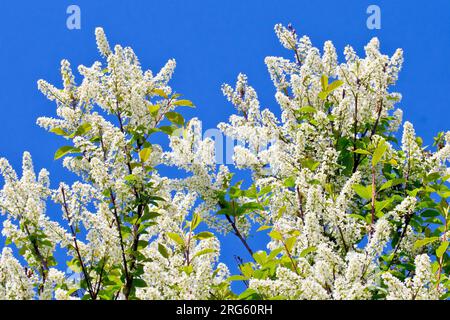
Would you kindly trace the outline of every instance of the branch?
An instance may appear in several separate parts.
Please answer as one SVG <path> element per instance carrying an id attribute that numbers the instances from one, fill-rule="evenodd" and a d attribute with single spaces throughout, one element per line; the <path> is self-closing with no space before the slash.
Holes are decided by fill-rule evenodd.
<path id="1" fill-rule="evenodd" d="M 241 241 L 251 256 L 254 261 L 253 253 L 254 255 L 254 253 L 248 244 L 246 240 L 242 235 L 238 229 L 234 218 L 234 222 L 228 214 L 224 216 L 226 217 L 226 218 L 232 227 L 234 231 L 234 233 Z"/>
<path id="2" fill-rule="evenodd" d="M 61 187 L 61 191 L 63 200 L 63 207 L 65 211 L 68 220 L 74 243 L 74 245 L 78 260 L 81 266 L 83 274 L 86 280 L 87 286 L 88 291 L 92 299 L 95 300 L 96 296 L 93 291 L 92 286 L 89 275 L 85 266 L 82 259 L 77 240 L 76 233 L 71 222 L 67 203 L 65 193 L 65 191 L 63 187 Z"/>

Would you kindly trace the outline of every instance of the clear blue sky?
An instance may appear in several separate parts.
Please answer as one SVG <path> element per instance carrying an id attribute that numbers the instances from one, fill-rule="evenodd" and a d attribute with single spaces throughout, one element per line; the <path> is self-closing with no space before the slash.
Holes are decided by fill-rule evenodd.
<path id="1" fill-rule="evenodd" d="M 238 72 L 246 73 L 259 95 L 263 107 L 277 109 L 274 97 L 274 90 L 263 61 L 266 55 L 288 56 L 288 52 L 279 45 L 273 31 L 274 23 L 292 23 L 300 35 L 307 34 L 316 46 L 321 47 L 324 41 L 332 40 L 341 54 L 346 44 L 352 44 L 359 53 L 372 36 L 380 37 L 383 52 L 391 55 L 398 46 L 405 50 L 405 64 L 396 90 L 403 94 L 402 107 L 405 119 L 413 122 L 418 133 L 423 136 L 426 144 L 431 144 L 436 131 L 449 130 L 450 102 L 450 0 L 419 1 L 365 0 L 329 1 L 234 0 L 218 1 L 206 0 L 174 1 L 138 0 L 122 1 L 105 0 L 39 1 L 16 1 L 0 2 L 0 155 L 8 158 L 16 168 L 20 168 L 20 161 L 23 150 L 31 151 L 37 168 L 45 167 L 50 169 L 53 187 L 60 180 L 71 181 L 71 177 L 62 167 L 61 162 L 52 160 L 54 152 L 63 142 L 60 138 L 46 132 L 35 124 L 37 116 L 54 114 L 54 105 L 38 92 L 36 82 L 40 77 L 59 85 L 59 61 L 65 57 L 75 66 L 82 64 L 89 65 L 98 58 L 94 34 L 95 26 L 103 26 L 111 43 L 133 46 L 144 67 L 157 71 L 170 58 L 175 58 L 178 65 L 172 83 L 173 88 L 195 102 L 198 108 L 184 112 L 187 118 L 197 116 L 203 120 L 204 128 L 211 128 L 226 120 L 233 110 L 221 94 L 220 85 L 224 82 L 233 83 Z M 366 26 L 366 9 L 371 3 L 381 7 L 381 30 L 369 30 Z M 81 8 L 81 30 L 69 30 L 66 26 L 66 9 L 73 3 Z M 229 236 L 223 246 L 224 260 L 233 265 L 231 249 L 239 243 Z M 57 219 L 59 212 L 50 212 L 52 218 Z"/>

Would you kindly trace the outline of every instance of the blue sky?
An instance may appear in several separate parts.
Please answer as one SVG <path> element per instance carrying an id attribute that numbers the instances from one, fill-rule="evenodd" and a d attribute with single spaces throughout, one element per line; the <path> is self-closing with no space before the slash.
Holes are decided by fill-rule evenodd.
<path id="1" fill-rule="evenodd" d="M 245 72 L 258 93 L 262 106 L 277 110 L 274 98 L 274 90 L 263 61 L 265 57 L 271 55 L 288 57 L 289 53 L 278 43 L 273 31 L 274 23 L 292 23 L 300 35 L 307 34 L 316 46 L 321 47 L 324 41 L 332 40 L 341 54 L 346 44 L 352 44 L 359 53 L 372 36 L 380 37 L 383 52 L 391 55 L 398 46 L 405 50 L 405 64 L 396 89 L 404 95 L 400 107 L 404 110 L 404 119 L 414 123 L 418 134 L 424 137 L 425 144 L 432 144 L 432 138 L 438 131 L 449 130 L 450 82 L 450 0 L 438 0 L 425 2 L 360 0 L 335 1 L 277 0 L 240 0 L 214 1 L 210 0 L 172 1 L 137 0 L 125 1 L 100 0 L 44 1 L 35 2 L 18 0 L 0 2 L 0 156 L 7 157 L 16 168 L 20 168 L 20 161 L 23 150 L 31 151 L 37 168 L 47 167 L 50 171 L 54 187 L 59 180 L 71 181 L 72 177 L 62 167 L 61 162 L 52 160 L 54 152 L 63 142 L 60 138 L 46 132 L 35 124 L 37 116 L 54 114 L 54 105 L 37 91 L 36 81 L 42 78 L 59 85 L 59 61 L 65 57 L 75 66 L 82 64 L 89 65 L 99 58 L 95 43 L 94 30 L 96 26 L 103 26 L 111 43 L 132 46 L 139 57 L 143 66 L 157 72 L 169 58 L 177 59 L 177 68 L 171 86 L 198 105 L 196 109 L 184 111 L 185 118 L 196 116 L 203 120 L 203 128 L 212 128 L 222 121 L 226 121 L 233 110 L 221 93 L 220 85 L 225 82 L 234 84 L 238 72 Z M 69 30 L 66 26 L 66 9 L 73 3 L 81 8 L 81 30 Z M 381 8 L 381 30 L 369 30 L 366 26 L 367 8 L 372 3 Z M 229 237 L 223 246 L 225 260 L 233 264 L 231 248 L 239 245 L 236 239 Z M 52 212 L 51 216 L 56 219 L 60 212 Z M 257 247 L 260 241 L 252 240 Z"/>

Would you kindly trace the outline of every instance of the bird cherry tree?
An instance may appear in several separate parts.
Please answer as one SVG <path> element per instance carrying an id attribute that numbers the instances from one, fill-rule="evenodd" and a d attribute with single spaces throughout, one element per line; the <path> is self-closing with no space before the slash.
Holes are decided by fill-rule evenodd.
<path id="1" fill-rule="evenodd" d="M 57 118 L 39 117 L 37 124 L 65 139 L 66 144 L 55 151 L 55 159 L 62 159 L 62 165 L 80 178 L 71 185 L 62 182 L 54 189 L 50 187 L 49 174 L 44 168 L 36 175 L 29 152 L 24 154 L 21 177 L 16 173 L 6 159 L 0 159 L 0 170 L 4 178 L 4 186 L 0 193 L 0 209 L 4 217 L 2 233 L 6 241 L 0 257 L 0 298 L 7 299 L 442 299 L 448 298 L 450 261 L 448 251 L 449 225 L 450 132 L 438 134 L 432 147 L 426 147 L 409 122 L 402 123 L 402 111 L 396 107 L 402 95 L 391 91 L 403 63 L 402 50 L 398 49 L 391 57 L 380 53 L 379 42 L 375 37 L 365 46 L 365 57 L 359 57 L 351 46 L 347 46 L 341 63 L 332 42 L 325 42 L 322 52 L 305 36 L 299 38 L 292 26 L 275 25 L 275 31 L 282 45 L 292 53 L 293 60 L 268 56 L 265 61 L 276 90 L 275 97 L 280 109 L 279 115 L 268 109 L 261 110 L 256 92 L 243 74 L 238 75 L 236 86 L 223 85 L 223 93 L 237 110 L 228 122 L 217 125 L 223 134 L 240 142 L 234 149 L 233 165 L 218 164 L 215 157 L 216 143 L 210 138 L 202 139 L 200 119 L 186 121 L 176 108 L 194 105 L 168 86 L 176 63 L 172 59 L 155 75 L 149 70 L 143 71 L 133 50 L 116 45 L 112 50 L 101 28 L 96 29 L 97 44 L 104 61 L 77 68 L 83 80 L 78 86 L 68 61 L 61 62 L 63 88 L 59 89 L 40 79 L 38 88 L 56 104 Z M 235 235 L 249 254 L 239 261 L 238 273 L 232 275 L 220 257 L 220 244 L 229 238 L 217 235 Z M 271 240 L 262 248 L 252 248 L 247 238 L 254 232 L 266 232 Z M 65 271 L 55 257 L 57 248 L 63 248 L 72 273 Z M 158 169 L 167 165 L 181 174 L 175 179 L 163 176 Z M 154 141 L 157 134 L 167 134 L 170 147 L 165 149 Z M 252 173 L 249 181 L 236 181 L 239 169 Z M 231 283 L 244 282 L 246 289 L 240 293 L 231 290 Z M 50 201 L 59 204 L 60 213 L 48 212 L 46 205 Z"/>

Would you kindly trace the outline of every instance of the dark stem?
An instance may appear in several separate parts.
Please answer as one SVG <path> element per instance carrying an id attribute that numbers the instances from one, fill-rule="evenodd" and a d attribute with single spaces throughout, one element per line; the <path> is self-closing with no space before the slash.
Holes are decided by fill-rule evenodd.
<path id="1" fill-rule="evenodd" d="M 85 265 L 84 265 L 78 245 L 78 243 L 75 230 L 71 222 L 67 203 L 65 193 L 65 191 L 63 187 L 61 187 L 61 191 L 63 200 L 63 207 L 65 211 L 68 220 L 74 243 L 74 245 L 78 260 L 81 266 L 83 274 L 86 280 L 88 292 L 92 299 L 95 300 L 96 296 L 94 292 L 93 293 L 92 285 L 90 281 L 90 278 Z"/>
<path id="2" fill-rule="evenodd" d="M 254 259 L 253 254 L 254 254 L 252 250 L 248 244 L 246 240 L 238 229 L 236 225 L 235 220 L 233 221 L 229 215 L 225 215 L 226 218 L 232 227 L 234 231 L 234 234 L 238 237 L 245 247 L 253 259 Z"/>

